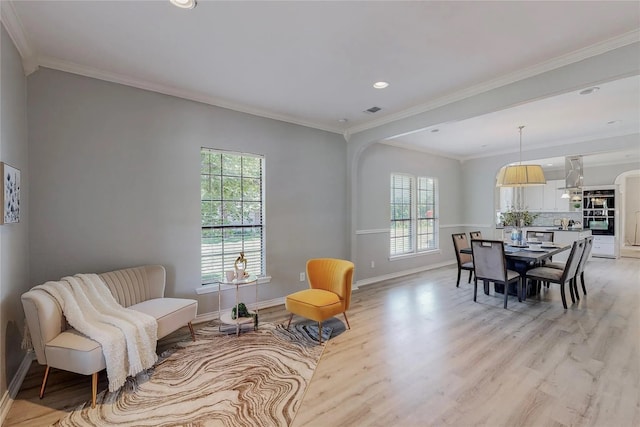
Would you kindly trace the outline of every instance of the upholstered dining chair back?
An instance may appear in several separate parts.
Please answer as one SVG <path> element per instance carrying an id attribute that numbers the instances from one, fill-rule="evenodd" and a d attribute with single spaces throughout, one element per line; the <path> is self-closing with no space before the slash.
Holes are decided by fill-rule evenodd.
<path id="1" fill-rule="evenodd" d="M 528 230 L 526 234 L 526 239 L 529 240 L 533 238 L 536 239 L 541 242 L 554 242 L 554 232 L 552 231 L 540 231 Z"/>
<path id="2" fill-rule="evenodd" d="M 488 240 L 481 240 L 477 239 L 471 241 L 471 245 L 474 261 L 475 275 L 477 280 L 482 280 L 506 282 L 506 261 L 504 251 L 504 245 L 502 241 Z"/>
<path id="3" fill-rule="evenodd" d="M 593 245 L 593 236 L 589 236 L 584 239 L 585 246 L 577 267 L 576 274 L 580 274 L 584 273 L 584 269 L 589 257 L 590 257 Z"/>
<path id="4" fill-rule="evenodd" d="M 463 249 L 469 248 L 469 244 L 465 233 L 453 233 L 452 236 L 454 248 L 456 254 L 456 258 L 459 266 L 468 262 L 471 262 L 473 259 L 471 255 L 459 252 Z"/>
<path id="5" fill-rule="evenodd" d="M 478 239 L 482 239 L 482 232 L 480 231 L 473 231 L 468 234 L 470 234 L 470 238 L 471 240 Z"/>

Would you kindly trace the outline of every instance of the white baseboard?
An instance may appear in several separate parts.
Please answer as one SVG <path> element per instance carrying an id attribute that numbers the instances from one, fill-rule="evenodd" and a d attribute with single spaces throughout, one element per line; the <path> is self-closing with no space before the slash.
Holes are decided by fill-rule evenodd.
<path id="1" fill-rule="evenodd" d="M 427 265 L 427 266 L 402 271 L 374 277 L 357 281 L 352 288 L 355 290 L 362 286 L 366 286 L 383 281 L 397 278 L 412 274 L 418 273 L 456 264 L 456 260 L 452 261 L 447 261 L 439 263 Z"/>
<path id="2" fill-rule="evenodd" d="M 30 349 L 25 355 L 17 371 L 2 398 L 0 401 L 0 425 L 3 425 L 6 417 L 14 400 L 17 395 L 29 369 L 33 360 L 35 360 L 35 353 Z"/>

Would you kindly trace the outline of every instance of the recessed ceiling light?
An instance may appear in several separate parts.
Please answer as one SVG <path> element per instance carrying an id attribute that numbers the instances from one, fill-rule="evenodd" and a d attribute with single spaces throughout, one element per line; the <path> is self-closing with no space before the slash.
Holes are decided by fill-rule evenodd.
<path id="1" fill-rule="evenodd" d="M 337 120 L 339 121 L 337 122 L 344 123 L 348 122 L 348 119 L 346 118 L 342 118 Z"/>
<path id="2" fill-rule="evenodd" d="M 547 167 L 548 165 L 549 167 L 554 165 L 552 164 L 554 163 L 547 163 Z"/>
<path id="3" fill-rule="evenodd" d="M 593 93 L 599 90 L 601 88 L 593 86 L 595 87 L 588 88 L 583 90 L 578 93 L 581 95 L 588 95 Z"/>
<path id="4" fill-rule="evenodd" d="M 379 89 L 383 89 L 388 87 L 389 85 L 389 83 L 384 81 L 378 81 L 380 82 L 375 82 L 373 85 L 374 88 Z"/>
<path id="5" fill-rule="evenodd" d="M 191 9 L 195 8 L 197 4 L 197 0 L 170 0 L 170 3 L 180 8 L 187 9 Z"/>

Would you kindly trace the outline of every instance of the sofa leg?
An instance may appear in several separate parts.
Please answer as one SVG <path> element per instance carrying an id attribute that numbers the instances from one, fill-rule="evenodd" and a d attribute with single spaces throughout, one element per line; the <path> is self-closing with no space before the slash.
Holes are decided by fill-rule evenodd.
<path id="1" fill-rule="evenodd" d="M 50 371 L 50 367 L 51 366 L 47 365 L 45 371 L 43 380 L 40 391 L 39 398 L 41 399 L 43 398 L 47 382 L 49 373 Z"/>
<path id="2" fill-rule="evenodd" d="M 347 317 L 346 312 L 343 312 L 348 329 L 350 329 L 350 325 Z"/>
<path id="3" fill-rule="evenodd" d="M 292 320 L 293 314 L 294 313 L 291 313 L 289 319 L 287 326 L 287 329 L 288 331 Z"/>
<path id="4" fill-rule="evenodd" d="M 192 339 L 195 343 L 196 339 L 195 334 L 193 327 L 192 322 L 188 322 L 188 325 Z"/>
<path id="5" fill-rule="evenodd" d="M 98 372 L 96 372 L 92 374 L 92 403 L 90 407 L 95 408 L 96 404 L 97 394 L 98 376 Z"/>

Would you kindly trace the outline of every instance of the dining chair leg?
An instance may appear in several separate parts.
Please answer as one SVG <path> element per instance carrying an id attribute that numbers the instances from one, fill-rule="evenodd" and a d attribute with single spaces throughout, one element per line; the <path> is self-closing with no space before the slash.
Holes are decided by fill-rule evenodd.
<path id="1" fill-rule="evenodd" d="M 509 283 L 507 282 L 505 282 L 504 287 L 504 307 L 502 308 L 506 309 L 507 307 L 507 303 L 509 291 Z"/>
<path id="2" fill-rule="evenodd" d="M 573 279 L 570 279 L 569 282 L 569 286 L 570 294 L 572 302 L 573 303 L 575 304 L 576 300 L 575 298 L 574 291 Z"/>
<path id="3" fill-rule="evenodd" d="M 576 275 L 573 279 L 572 281 L 574 289 L 575 296 L 577 301 L 580 301 L 578 286 L 578 276 Z"/>
<path id="4" fill-rule="evenodd" d="M 478 286 L 477 280 L 477 276 L 474 281 L 474 290 L 473 301 L 476 302 L 477 296 L 477 284 Z"/>
<path id="5" fill-rule="evenodd" d="M 468 283 L 471 283 L 472 276 L 473 274 L 473 270 L 469 270 L 469 274 Z"/>
<path id="6" fill-rule="evenodd" d="M 522 303 L 523 293 L 522 278 L 519 278 L 517 285 L 518 287 L 517 291 L 518 297 L 518 301 Z"/>
<path id="7" fill-rule="evenodd" d="M 565 285 L 563 282 L 561 285 L 560 283 L 561 289 L 561 295 L 563 306 L 566 311 L 567 307 L 565 292 Z"/>
<path id="8" fill-rule="evenodd" d="M 584 271 L 580 273 L 581 286 L 582 284 L 583 293 L 586 297 L 587 294 L 585 285 L 584 276 Z"/>
<path id="9" fill-rule="evenodd" d="M 459 269 L 458 268 L 457 279 L 456 287 L 459 287 L 459 284 L 461 276 L 461 270 Z"/>

